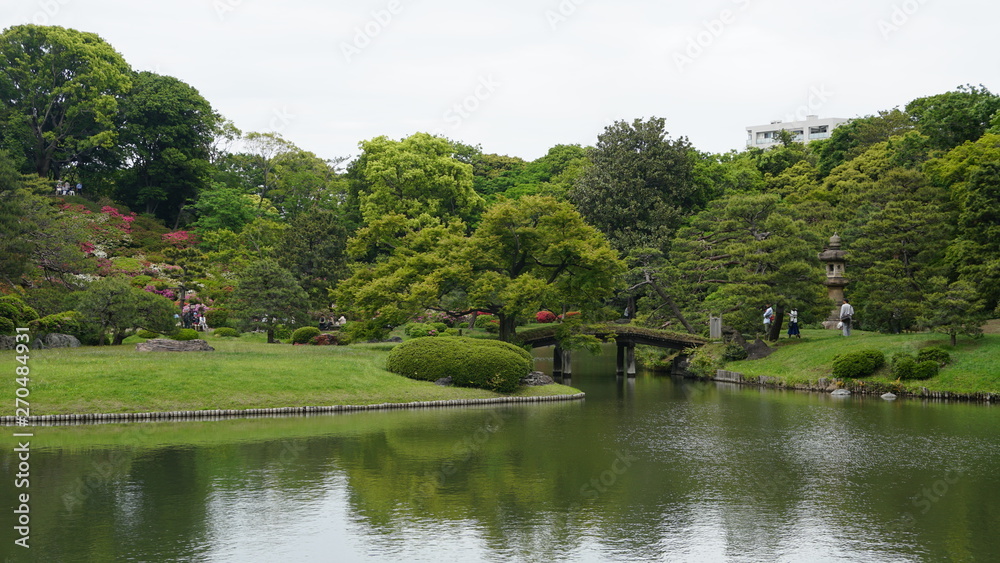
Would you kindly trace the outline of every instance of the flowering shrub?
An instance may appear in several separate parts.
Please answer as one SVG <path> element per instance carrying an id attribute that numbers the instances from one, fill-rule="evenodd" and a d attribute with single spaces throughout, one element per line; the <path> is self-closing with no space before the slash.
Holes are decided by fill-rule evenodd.
<path id="1" fill-rule="evenodd" d="M 571 312 L 567 312 L 564 317 L 564 315 L 560 315 L 556 318 L 559 320 L 569 319 L 571 317 L 580 315 L 580 311 L 569 311 Z"/>
<path id="2" fill-rule="evenodd" d="M 549 311 L 540 311 L 536 313 L 535 318 L 538 323 L 553 323 L 556 319 L 556 315 Z"/>
<path id="3" fill-rule="evenodd" d="M 176 231 L 164 234 L 162 236 L 163 241 L 177 248 L 187 248 L 197 243 L 196 235 L 193 232 L 181 230 L 183 231 Z"/>

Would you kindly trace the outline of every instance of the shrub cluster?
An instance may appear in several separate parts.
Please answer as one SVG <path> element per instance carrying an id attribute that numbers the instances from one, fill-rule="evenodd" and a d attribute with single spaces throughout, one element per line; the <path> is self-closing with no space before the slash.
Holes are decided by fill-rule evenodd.
<path id="1" fill-rule="evenodd" d="M 415 338 L 431 336 L 437 336 L 440 332 L 430 323 L 411 323 L 404 328 L 407 335 L 412 338 Z"/>
<path id="2" fill-rule="evenodd" d="M 912 355 L 900 352 L 893 355 L 891 363 L 891 372 L 893 377 L 902 380 L 923 380 L 931 378 L 937 375 L 941 367 L 950 361 L 950 354 L 939 348 L 931 347 L 920 350 L 915 358 Z"/>
<path id="3" fill-rule="evenodd" d="M 833 362 L 833 376 L 837 378 L 862 378 L 872 375 L 885 364 L 885 357 L 883 352 L 875 349 L 865 349 L 836 356 Z"/>
<path id="4" fill-rule="evenodd" d="M 193 329 L 185 329 L 181 328 L 175 333 L 170 335 L 170 339 L 181 341 L 187 341 L 197 339 L 199 338 L 199 334 L 197 330 Z"/>
<path id="5" fill-rule="evenodd" d="M 546 310 L 537 312 L 535 316 L 536 322 L 541 323 L 550 323 L 555 322 L 557 318 L 555 314 L 551 312 Z"/>
<path id="6" fill-rule="evenodd" d="M 427 338 L 409 340 L 393 348 L 387 359 L 386 369 L 409 378 L 435 382 L 438 378 L 451 377 L 454 385 L 487 389 L 502 393 L 510 393 L 517 389 L 522 378 L 528 374 L 532 367 L 532 357 L 530 353 L 511 344 L 494 340 L 485 340 L 460 337 L 445 336 L 431 339 Z"/>
<path id="7" fill-rule="evenodd" d="M 218 337 L 238 337 L 241 335 L 237 329 L 229 327 L 219 327 L 214 330 L 213 334 Z"/>
<path id="8" fill-rule="evenodd" d="M 32 321 L 38 319 L 38 314 L 34 309 L 24 303 L 19 297 L 11 295 L 0 297 L 0 334 L 13 335 L 18 327 L 26 327 Z"/>
<path id="9" fill-rule="evenodd" d="M 160 337 L 160 334 L 144 329 L 142 329 L 137 332 L 137 336 L 141 338 L 148 339 L 152 339 Z"/>
<path id="10" fill-rule="evenodd" d="M 318 327 L 306 326 L 297 329 L 292 333 L 291 338 L 293 344 L 307 344 L 309 341 L 322 333 Z"/>
<path id="11" fill-rule="evenodd" d="M 76 311 L 64 311 L 37 319 L 28 323 L 28 327 L 36 338 L 52 333 L 73 335 L 85 345 L 94 345 L 98 343 L 99 337 L 96 330 L 87 324 L 82 314 Z"/>
<path id="12" fill-rule="evenodd" d="M 339 334 L 335 333 L 331 334 L 323 333 L 325 334 L 320 334 L 310 339 L 309 343 L 313 345 L 339 345 L 340 341 Z"/>
<path id="13" fill-rule="evenodd" d="M 493 315 L 477 315 L 475 323 L 475 328 L 486 329 L 490 324 L 494 324 L 498 323 L 497 317 Z"/>

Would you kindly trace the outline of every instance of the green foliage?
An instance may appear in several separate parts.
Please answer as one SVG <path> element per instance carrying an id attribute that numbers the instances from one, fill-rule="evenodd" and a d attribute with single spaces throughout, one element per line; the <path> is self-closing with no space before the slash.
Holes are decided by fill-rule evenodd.
<path id="1" fill-rule="evenodd" d="M 0 296 L 0 316 L 11 320 L 15 327 L 27 327 L 28 323 L 38 318 L 37 312 L 31 307 L 26 304 L 20 297 L 12 295 Z"/>
<path id="2" fill-rule="evenodd" d="M 310 340 L 322 333 L 319 328 L 311 326 L 306 326 L 297 329 L 292 333 L 291 338 L 293 344 L 305 344 L 310 342 Z"/>
<path id="3" fill-rule="evenodd" d="M 119 53 L 95 34 L 55 26 L 20 25 L 7 28 L 0 36 L 0 91 L 6 100 L 0 110 L 0 120 L 7 129 L 4 134 L 15 137 L 32 172 L 45 178 L 52 172 L 58 177 L 59 168 L 65 163 L 78 161 L 83 154 L 97 147 L 110 148 L 116 139 L 115 119 L 118 115 L 119 101 L 130 89 L 132 71 Z"/>
<path id="4" fill-rule="evenodd" d="M 289 272 L 272 259 L 266 259 L 250 264 L 241 272 L 236 288 L 232 295 L 232 310 L 244 327 L 267 329 L 269 342 L 273 342 L 279 326 L 287 322 L 303 324 L 307 323 L 309 299 L 305 292 Z"/>
<path id="5" fill-rule="evenodd" d="M 84 344 L 96 344 L 98 340 L 95 332 L 87 326 L 84 316 L 76 311 L 66 311 L 46 316 L 30 322 L 28 326 L 35 337 L 40 337 L 50 333 L 67 334 L 77 337 Z"/>
<path id="6" fill-rule="evenodd" d="M 481 329 L 485 329 L 491 324 L 495 324 L 498 318 L 494 315 L 485 315 L 481 314 L 476 317 L 475 324 L 475 328 Z"/>
<path id="7" fill-rule="evenodd" d="M 950 354 L 945 350 L 939 347 L 934 346 L 930 347 L 922 348 L 918 351 L 916 358 L 917 362 L 922 362 L 930 360 L 937 362 L 941 366 L 947 365 L 951 360 Z"/>
<path id="8" fill-rule="evenodd" d="M 991 121 L 1000 109 L 1000 96 L 995 95 L 983 86 L 964 85 L 959 87 L 954 91 L 915 99 L 906 105 L 906 112 L 915 119 L 918 131 L 929 138 L 932 148 L 947 150 L 969 141 L 974 141 L 982 136 L 990 126 Z"/>
<path id="9" fill-rule="evenodd" d="M 443 330 L 439 330 L 430 324 L 428 323 L 411 323 L 405 327 L 405 331 L 408 337 L 415 338 L 439 335 Z"/>
<path id="10" fill-rule="evenodd" d="M 169 335 L 171 339 L 179 341 L 188 341 L 198 339 L 200 336 L 197 330 L 193 329 L 188 329 L 182 328 L 177 330 L 173 333 Z"/>
<path id="11" fill-rule="evenodd" d="M 690 356 L 687 371 L 699 378 L 710 378 L 714 377 L 717 371 L 723 368 L 725 364 L 722 358 L 722 347 L 716 344 L 703 346 L 695 350 Z"/>
<path id="12" fill-rule="evenodd" d="M 900 380 L 916 379 L 916 369 L 917 363 L 912 355 L 904 353 L 897 353 L 893 355 L 891 363 L 891 376 Z"/>
<path id="13" fill-rule="evenodd" d="M 884 353 L 879 350 L 871 349 L 864 349 L 839 355 L 834 358 L 832 374 L 836 378 L 861 378 L 871 376 L 886 363 Z"/>
<path id="14" fill-rule="evenodd" d="M 934 360 L 927 360 L 916 363 L 914 374 L 914 379 L 921 380 L 929 379 L 936 376 L 939 371 L 939 363 Z"/>
<path id="15" fill-rule="evenodd" d="M 0 335 L 14 335 L 16 332 L 16 327 L 14 322 L 8 317 L 0 316 Z"/>
<path id="16" fill-rule="evenodd" d="M 136 335 L 141 338 L 148 339 L 152 339 L 161 337 L 161 334 L 147 330 L 143 329 L 137 332 Z"/>
<path id="17" fill-rule="evenodd" d="M 225 308 L 216 308 L 214 307 L 207 310 L 204 314 L 207 324 L 211 327 L 225 327 L 229 321 L 230 311 Z"/>
<path id="18" fill-rule="evenodd" d="M 614 248 L 623 253 L 638 247 L 667 248 L 669 239 L 683 217 L 701 208 L 711 198 L 706 185 L 696 182 L 694 176 L 695 153 L 685 138 L 672 141 L 667 138 L 664 118 L 652 118 L 646 121 L 637 119 L 632 123 L 617 121 L 598 136 L 597 146 L 587 153 L 593 165 L 587 168 L 570 192 L 569 197 L 588 223 L 604 233 Z"/>
<path id="19" fill-rule="evenodd" d="M 234 328 L 228 327 L 223 326 L 223 327 L 216 328 L 213 332 L 214 335 L 218 337 L 236 338 L 240 336 L 240 334 L 238 330 Z"/>
<path id="20" fill-rule="evenodd" d="M 91 324 L 95 325 L 102 336 L 110 330 L 113 337 L 112 341 L 113 345 L 119 345 L 131 329 L 143 328 L 156 332 L 165 333 L 174 329 L 176 308 L 172 302 L 166 298 L 132 286 L 127 278 L 117 276 L 104 278 L 93 283 L 83 295 L 78 305 L 78 309 Z"/>
<path id="21" fill-rule="evenodd" d="M 747 351 L 740 345 L 734 342 L 728 342 L 725 346 L 722 356 L 722 359 L 727 362 L 732 361 L 738 361 L 746 359 L 748 355 Z"/>
<path id="22" fill-rule="evenodd" d="M 510 393 L 516 390 L 522 378 L 530 372 L 532 365 L 531 355 L 518 347 L 502 342 L 448 336 L 431 339 L 416 339 L 407 341 L 395 347 L 390 353 L 386 362 L 386 370 L 414 379 L 431 381 L 450 376 L 454 385 L 487 389 L 502 393 Z"/>

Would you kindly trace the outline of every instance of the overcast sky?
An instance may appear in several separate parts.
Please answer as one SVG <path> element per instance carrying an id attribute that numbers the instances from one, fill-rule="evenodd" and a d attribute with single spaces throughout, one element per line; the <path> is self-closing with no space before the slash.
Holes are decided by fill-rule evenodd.
<path id="1" fill-rule="evenodd" d="M 445 0 L 169 0 L 161 2 L 102 0 L 1 1 L 0 27 L 29 23 L 57 25 L 96 33 L 118 50 L 134 68 L 177 77 L 198 89 L 214 108 L 244 131 L 276 131 L 299 146 L 324 158 L 358 155 L 357 142 L 382 135 L 398 140 L 420 130 L 436 133 L 498 153 L 534 160 L 555 144 L 593 145 L 605 126 L 619 119 L 665 117 L 670 137 L 686 136 L 700 151 L 719 152 L 745 148 L 746 126 L 816 114 L 822 117 L 857 117 L 903 105 L 914 98 L 949 91 L 962 84 L 982 84 L 995 93 L 1000 89 L 996 26 L 1000 5 L 969 0 L 701 0 L 697 1 L 579 0 L 511 0 L 484 2 Z"/>

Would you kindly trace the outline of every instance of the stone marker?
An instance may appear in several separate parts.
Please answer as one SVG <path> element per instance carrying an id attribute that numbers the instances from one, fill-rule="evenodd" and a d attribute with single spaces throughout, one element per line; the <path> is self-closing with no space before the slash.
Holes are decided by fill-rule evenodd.
<path id="1" fill-rule="evenodd" d="M 175 340 L 159 338 L 136 344 L 136 351 L 171 351 L 175 352 L 190 351 L 215 351 L 205 340 L 198 339 L 186 341 L 179 341 Z"/>

